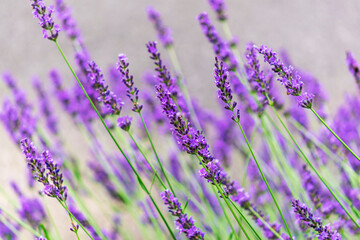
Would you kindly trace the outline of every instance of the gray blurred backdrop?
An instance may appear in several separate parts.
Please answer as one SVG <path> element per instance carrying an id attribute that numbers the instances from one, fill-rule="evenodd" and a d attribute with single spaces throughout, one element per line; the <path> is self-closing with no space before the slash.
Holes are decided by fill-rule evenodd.
<path id="1" fill-rule="evenodd" d="M 360 2 L 353 0 L 340 1 L 330 0 L 300 0 L 296 1 L 284 0 L 261 1 L 257 0 L 227 0 L 229 23 L 233 33 L 239 38 L 239 47 L 242 52 L 246 43 L 250 40 L 259 45 L 266 44 L 275 50 L 286 49 L 295 65 L 314 74 L 322 83 L 329 97 L 328 105 L 332 114 L 343 100 L 345 92 L 356 93 L 357 89 L 353 79 L 347 69 L 345 58 L 345 50 L 351 50 L 360 61 Z M 146 16 L 146 7 L 151 5 L 161 12 L 164 21 L 173 31 L 175 47 L 184 71 L 191 94 L 196 96 L 202 105 L 210 108 L 217 107 L 215 89 L 212 78 L 213 58 L 212 48 L 203 35 L 195 16 L 204 11 L 208 12 L 215 23 L 215 17 L 205 0 L 155 0 L 151 1 L 141 0 L 88 0 L 84 1 L 74 0 L 64 0 L 73 7 L 73 13 L 82 31 L 85 43 L 95 61 L 103 68 L 116 62 L 118 53 L 126 53 L 131 63 L 131 69 L 138 82 L 144 70 L 152 68 L 145 46 L 147 41 L 156 39 L 156 35 Z M 67 77 L 65 81 L 69 84 L 73 81 L 68 70 L 53 43 L 43 39 L 37 20 L 32 17 L 32 10 L 28 0 L 0 0 L 0 72 L 11 71 L 22 87 L 29 90 L 29 95 L 33 98 L 30 78 L 36 75 L 46 82 L 48 70 L 56 67 Z M 25 165 L 22 157 L 17 148 L 8 137 L 7 133 L 1 124 L 0 129 L 0 184 L 7 185 L 10 179 L 22 179 Z M 60 42 L 68 56 L 72 56 L 71 44 L 61 35 Z M 0 94 L 2 100 L 9 93 L 0 82 Z M 67 126 L 62 127 L 68 137 L 71 132 Z M 45 1 L 49 4 L 53 1 Z M 50 85 L 47 81 L 46 86 Z"/>

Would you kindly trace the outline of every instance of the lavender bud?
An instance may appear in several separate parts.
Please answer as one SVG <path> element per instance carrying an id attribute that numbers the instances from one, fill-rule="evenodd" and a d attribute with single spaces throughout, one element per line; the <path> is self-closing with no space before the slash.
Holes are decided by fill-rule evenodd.
<path id="1" fill-rule="evenodd" d="M 131 125 L 132 117 L 126 116 L 122 117 L 121 117 L 117 119 L 118 123 L 118 126 L 125 131 L 129 131 Z"/>

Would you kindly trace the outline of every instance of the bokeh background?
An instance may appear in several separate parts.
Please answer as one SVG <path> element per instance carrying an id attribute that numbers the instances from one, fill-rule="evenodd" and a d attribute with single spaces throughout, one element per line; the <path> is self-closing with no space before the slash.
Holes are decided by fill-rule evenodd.
<path id="1" fill-rule="evenodd" d="M 265 44 L 277 51 L 285 48 L 295 66 L 310 72 L 319 79 L 328 95 L 328 109 L 331 116 L 343 101 L 346 93 L 356 93 L 358 89 L 351 75 L 348 71 L 345 59 L 345 51 L 351 50 L 360 61 L 360 2 L 355 0 L 340 1 L 330 0 L 300 0 L 296 1 L 282 0 L 267 1 L 263 0 L 234 0 L 226 2 L 231 30 L 239 39 L 239 48 L 243 54 L 246 42 L 251 41 L 258 45 Z M 156 34 L 147 18 L 146 6 L 154 6 L 162 15 L 164 22 L 172 29 L 175 42 L 175 48 L 181 63 L 190 93 L 198 99 L 200 104 L 208 108 L 218 109 L 212 74 L 214 56 L 210 45 L 205 38 L 195 16 L 204 11 L 208 12 L 215 23 L 215 16 L 205 0 L 155 0 L 151 1 L 141 0 L 88 0 L 84 1 L 74 0 L 65 0 L 67 4 L 73 7 L 73 14 L 81 30 L 86 45 L 95 61 L 103 68 L 116 63 L 118 53 L 124 53 L 128 56 L 136 82 L 140 84 L 142 73 L 152 67 L 144 44 L 148 41 L 156 39 Z M 29 1 L 17 0 L 1 0 L 0 7 L 0 74 L 9 70 L 18 81 L 19 85 L 27 91 L 31 99 L 35 99 L 31 81 L 32 76 L 38 76 L 50 90 L 50 84 L 47 75 L 50 68 L 57 68 L 62 72 L 65 82 L 69 84 L 74 80 L 53 43 L 43 39 L 40 27 L 33 17 Z M 0 184 L 6 187 L 11 180 L 22 180 L 25 167 L 23 157 L 8 135 L 5 129 L 0 124 Z M 82 140 L 65 121 L 61 126 L 65 142 L 77 155 L 81 155 Z M 59 41 L 68 57 L 72 57 L 72 48 L 69 41 L 60 35 Z M 1 81 L 0 86 L 1 102 L 9 93 Z M 58 117 L 63 118 L 59 106 L 55 104 Z M 50 5 L 53 1 L 44 1 Z M 0 203 L 4 202 L 0 194 Z"/>

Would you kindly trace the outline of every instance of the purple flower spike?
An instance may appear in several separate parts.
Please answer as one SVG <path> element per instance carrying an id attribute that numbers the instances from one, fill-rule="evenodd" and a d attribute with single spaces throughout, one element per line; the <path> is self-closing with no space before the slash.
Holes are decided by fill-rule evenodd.
<path id="1" fill-rule="evenodd" d="M 132 118 L 128 116 L 125 116 L 118 118 L 118 126 L 125 131 L 129 131 L 131 124 Z"/>
<path id="2" fill-rule="evenodd" d="M 292 202 L 293 210 L 296 214 L 297 219 L 298 219 L 304 224 L 312 228 L 318 233 L 317 236 L 319 240 L 342 240 L 341 236 L 337 231 L 332 229 L 333 228 L 328 225 L 323 227 L 322 220 L 319 218 L 314 216 L 311 209 L 306 206 L 305 204 L 301 204 L 299 200 L 293 200 Z"/>
<path id="3" fill-rule="evenodd" d="M 118 59 L 117 68 L 121 75 L 122 80 L 124 84 L 127 88 L 126 93 L 127 91 L 127 95 L 133 104 L 133 106 L 132 111 L 140 113 L 143 107 L 143 105 L 139 104 L 138 101 L 139 90 L 135 87 L 133 87 L 134 83 L 133 77 L 134 76 L 129 74 L 129 68 L 128 70 L 129 63 L 127 58 L 125 54 L 119 54 Z"/>
<path id="4" fill-rule="evenodd" d="M 32 7 L 34 11 L 33 12 L 34 17 L 38 19 L 40 25 L 43 29 L 43 37 L 53 41 L 57 41 L 56 40 L 60 31 L 60 27 L 56 24 L 54 24 L 54 21 L 52 16 L 53 10 L 53 6 L 50 6 L 47 10 L 46 6 L 42 0 L 30 0 L 31 4 Z"/>
<path id="5" fill-rule="evenodd" d="M 115 115 L 119 115 L 121 111 L 123 104 L 124 104 L 121 99 L 116 96 L 116 94 L 109 90 L 109 86 L 106 83 L 100 68 L 99 68 L 93 60 L 89 64 L 88 77 L 90 81 L 92 88 L 96 90 L 100 96 L 99 96 L 97 100 L 104 103 L 106 110 L 105 114 Z"/>
<path id="6" fill-rule="evenodd" d="M 153 24 L 158 35 L 158 38 L 165 48 L 167 48 L 173 45 L 173 39 L 171 35 L 171 30 L 163 24 L 160 14 L 156 10 L 151 7 L 148 7 L 147 10 L 148 17 L 149 19 Z"/>
<path id="7" fill-rule="evenodd" d="M 223 21 L 225 21 L 227 19 L 227 15 L 226 17 L 225 12 L 226 5 L 225 4 L 225 0 L 208 0 L 208 1 L 210 5 L 217 14 L 217 16 L 218 20 Z"/>
<path id="8" fill-rule="evenodd" d="M 312 108 L 312 104 L 314 96 L 313 94 L 310 94 L 306 92 L 302 94 L 301 93 L 299 100 L 298 98 L 298 103 L 301 107 L 310 109 Z"/>
<path id="9" fill-rule="evenodd" d="M 229 75 L 223 62 L 219 61 L 217 57 L 215 57 L 215 62 L 214 75 L 216 87 L 220 90 L 218 90 L 218 95 L 219 99 L 223 101 L 226 104 L 224 108 L 231 111 L 235 111 L 234 110 L 237 105 L 237 102 L 231 100 L 233 99 L 232 92 L 228 78 L 229 78 Z M 240 112 L 238 108 L 236 118 L 234 117 L 231 118 L 236 122 L 238 122 L 240 118 Z"/>
<path id="10" fill-rule="evenodd" d="M 61 201 L 66 201 L 67 197 L 67 188 L 63 184 L 63 176 L 60 172 L 60 168 L 54 161 L 50 155 L 49 151 L 44 151 L 41 155 L 37 154 L 36 149 L 32 142 L 28 138 L 21 140 L 20 144 L 22 151 L 26 158 L 27 163 L 33 175 L 36 180 L 44 185 L 43 193 L 50 197 L 57 198 Z"/>
<path id="11" fill-rule="evenodd" d="M 301 79 L 300 75 L 299 75 L 293 71 L 293 67 L 290 65 L 289 67 L 285 67 L 284 65 L 273 50 L 264 45 L 262 45 L 258 51 L 258 52 L 264 56 L 264 61 L 269 63 L 273 68 L 271 69 L 281 78 L 277 78 L 281 83 L 287 89 L 287 93 L 288 95 L 299 96 L 301 93 L 303 85 L 303 82 L 299 79 Z"/>
<path id="12" fill-rule="evenodd" d="M 230 48 L 231 43 L 228 43 L 222 39 L 211 22 L 207 13 L 206 14 L 205 12 L 200 14 L 197 18 L 201 26 L 203 32 L 206 36 L 208 40 L 213 46 L 214 53 L 223 61 L 227 63 L 229 66 L 229 70 L 234 70 L 238 67 L 238 63 Z"/>
<path id="13" fill-rule="evenodd" d="M 351 52 L 347 52 L 346 54 L 346 58 L 349 70 L 354 77 L 358 86 L 359 88 L 360 86 L 360 70 L 359 66 L 352 53 Z"/>
<path id="14" fill-rule="evenodd" d="M 164 202 L 164 204 L 168 206 L 169 211 L 172 215 L 177 217 L 175 224 L 180 233 L 184 233 L 188 239 L 195 240 L 197 240 L 204 239 L 205 233 L 204 233 L 198 228 L 194 225 L 194 221 L 192 217 L 187 216 L 187 214 L 183 213 L 183 211 L 181 207 L 181 203 L 173 195 L 169 190 L 165 190 L 165 191 L 160 193 L 160 195 Z"/>

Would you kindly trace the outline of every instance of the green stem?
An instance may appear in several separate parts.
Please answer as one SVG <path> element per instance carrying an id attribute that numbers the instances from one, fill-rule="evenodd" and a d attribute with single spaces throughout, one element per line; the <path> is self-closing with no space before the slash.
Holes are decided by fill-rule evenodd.
<path id="1" fill-rule="evenodd" d="M 174 191 L 172 186 L 168 178 L 165 170 L 164 169 L 160 159 L 157 153 L 156 149 L 154 145 L 151 137 L 149 133 L 148 129 L 141 113 L 140 111 L 139 114 L 144 128 L 150 143 L 157 160 L 161 170 L 170 189 L 174 196 L 175 198 L 176 196 L 175 191 Z"/>
<path id="2" fill-rule="evenodd" d="M 246 231 L 242 225 L 239 219 L 230 205 L 227 199 L 219 185 L 215 179 L 212 181 L 215 185 L 218 191 L 221 195 L 230 211 L 240 227 L 246 236 L 248 240 L 250 240 L 250 239 Z M 199 155 L 197 154 L 195 154 L 197 157 L 203 168 L 208 172 L 209 172 L 208 168 L 207 167 L 203 162 Z"/>
<path id="3" fill-rule="evenodd" d="M 271 196 L 281 216 L 283 222 L 291 239 L 293 239 L 292 235 L 286 221 L 278 203 L 266 178 L 256 157 L 250 144 L 242 127 L 240 123 L 239 118 L 238 120 L 235 112 L 234 111 L 234 107 L 233 109 L 230 101 L 228 104 L 228 105 L 231 110 L 233 114 L 233 116 L 236 121 L 235 121 L 237 124 L 245 140 L 251 154 L 253 158 L 262 177 L 263 181 L 264 181 Z"/>
<path id="4" fill-rule="evenodd" d="M 176 240 L 175 236 L 166 220 L 156 204 L 147 188 L 145 186 L 142 180 L 134 167 L 128 158 L 125 153 L 116 140 L 110 130 L 107 126 L 104 120 L 98 110 L 89 96 L 81 82 L 77 76 L 74 71 L 64 54 L 62 50 L 57 41 L 55 41 L 57 47 L 63 58 L 82 90 L 88 100 L 98 116 L 103 125 L 120 152 L 121 152 L 130 166 L 132 170 L 136 176 L 141 186 L 151 199 L 158 212 L 165 224 L 170 234 L 174 240 Z"/>
<path id="5" fill-rule="evenodd" d="M 235 235 L 236 239 L 240 239 L 239 238 L 233 226 L 225 209 L 221 201 L 221 200 L 213 186 L 212 185 L 212 189 L 217 198 L 217 199 L 222 210 L 227 221 L 231 228 L 234 235 Z"/>
<path id="6" fill-rule="evenodd" d="M 154 168 L 150 161 L 148 159 L 146 155 L 142 150 L 142 149 L 137 142 L 133 136 L 130 132 L 131 131 L 127 131 L 128 133 L 128 134 L 138 149 L 139 151 L 145 159 L 146 161 L 149 165 L 155 175 L 155 176 L 158 180 L 164 189 L 168 189 L 167 188 L 165 184 L 161 178 L 158 174 L 157 170 L 155 169 Z"/>
<path id="7" fill-rule="evenodd" d="M 271 106 L 281 124 L 289 136 L 300 152 L 303 158 L 310 167 L 315 173 L 321 181 L 324 184 L 331 194 L 339 204 L 353 222 L 360 230 L 360 227 L 356 220 L 354 218 L 345 207 L 338 198 L 327 183 L 315 168 L 308 158 L 307 158 L 305 154 L 302 150 L 293 136 L 285 124 L 282 120 L 272 103 Z"/>
<path id="8" fill-rule="evenodd" d="M 310 109 L 320 121 L 332 134 L 336 137 L 349 152 L 359 161 L 360 161 L 360 159 L 346 143 L 332 130 L 318 114 L 313 108 L 310 108 Z"/>

